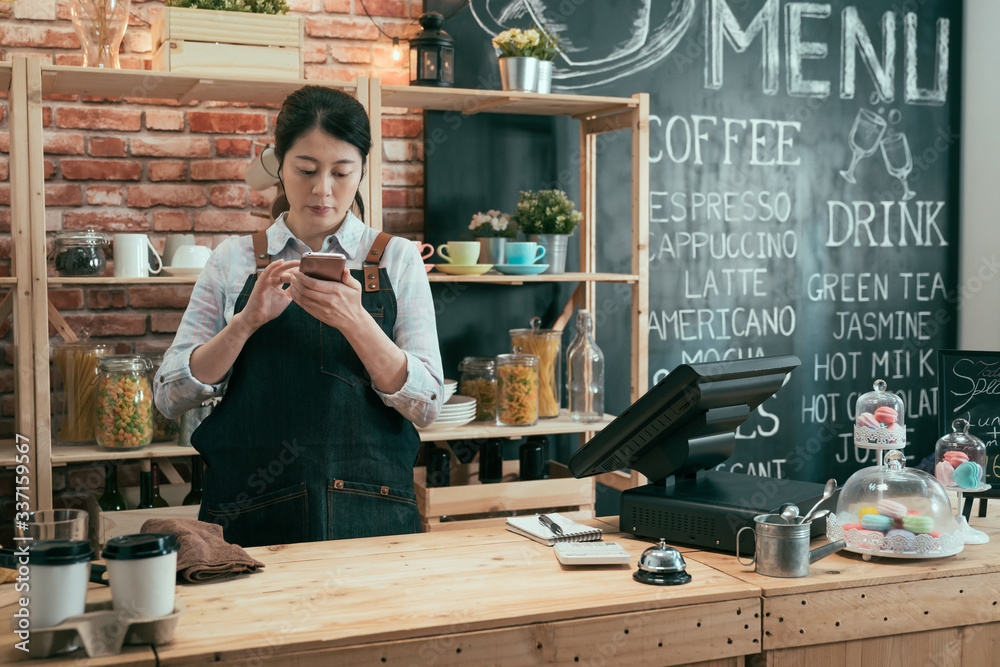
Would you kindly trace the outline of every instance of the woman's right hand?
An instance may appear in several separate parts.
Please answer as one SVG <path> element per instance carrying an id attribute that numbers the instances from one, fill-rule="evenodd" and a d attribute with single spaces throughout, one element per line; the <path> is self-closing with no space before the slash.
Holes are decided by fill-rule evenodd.
<path id="1" fill-rule="evenodd" d="M 274 260 L 257 277 L 256 281 L 247 303 L 240 315 L 252 332 L 280 315 L 292 300 L 290 295 L 284 287 L 288 282 L 283 274 L 299 265 L 299 260 Z"/>

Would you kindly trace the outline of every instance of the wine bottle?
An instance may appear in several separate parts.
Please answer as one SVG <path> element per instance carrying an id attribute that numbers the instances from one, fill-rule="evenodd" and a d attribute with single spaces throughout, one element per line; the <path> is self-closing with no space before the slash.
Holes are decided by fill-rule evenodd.
<path id="1" fill-rule="evenodd" d="M 151 463 L 152 491 L 152 499 L 153 507 L 167 507 L 170 505 L 160 496 L 158 478 L 158 465 L 155 463 Z"/>
<path id="2" fill-rule="evenodd" d="M 204 464 L 201 456 L 193 456 L 191 459 L 191 489 L 182 501 L 182 505 L 200 505 L 202 499 L 203 475 L 203 468 Z"/>
<path id="3" fill-rule="evenodd" d="M 140 499 L 136 509 L 147 509 L 155 507 L 153 500 L 153 477 L 150 459 L 142 459 L 140 463 Z"/>
<path id="4" fill-rule="evenodd" d="M 105 480 L 104 491 L 98 500 L 98 504 L 103 511 L 120 511 L 128 509 L 124 499 L 118 488 L 117 473 L 117 465 L 112 463 L 108 463 L 105 473 Z"/>

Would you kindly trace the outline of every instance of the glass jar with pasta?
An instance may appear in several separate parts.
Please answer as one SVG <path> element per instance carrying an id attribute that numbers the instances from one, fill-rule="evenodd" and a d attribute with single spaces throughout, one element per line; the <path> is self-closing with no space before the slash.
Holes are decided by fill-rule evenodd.
<path id="1" fill-rule="evenodd" d="M 63 388 L 63 402 L 62 419 L 55 437 L 58 444 L 89 444 L 95 442 L 95 420 L 96 396 L 99 374 L 99 362 L 109 351 L 109 346 L 102 344 L 95 344 L 84 339 L 76 342 L 56 342 L 53 347 L 53 359 L 60 375 Z"/>
<path id="2" fill-rule="evenodd" d="M 537 355 L 522 354 L 519 348 L 515 348 L 513 353 L 500 355 L 496 358 L 497 378 L 497 425 L 533 426 L 538 419 L 539 379 L 539 360 Z"/>
<path id="3" fill-rule="evenodd" d="M 165 417 L 154 405 L 153 410 L 153 429 L 152 442 L 176 441 L 180 430 L 180 420 L 176 418 L 172 419 Z M 149 377 L 154 377 L 159 368 L 163 364 L 164 353 L 160 351 L 148 352 L 148 356 L 151 366 Z"/>
<path id="4" fill-rule="evenodd" d="M 476 421 L 493 421 L 496 417 L 496 405 L 497 383 L 495 360 L 491 357 L 465 357 L 459 365 L 461 376 L 459 381 L 458 394 L 476 399 Z"/>
<path id="5" fill-rule="evenodd" d="M 537 356 L 539 361 L 539 418 L 554 418 L 559 416 L 561 397 L 561 345 L 562 331 L 541 328 L 541 318 L 533 317 L 530 321 L 531 329 L 510 329 L 511 345 L 522 349 L 524 353 Z"/>
<path id="6" fill-rule="evenodd" d="M 142 355 L 107 355 L 101 359 L 97 393 L 96 418 L 96 435 L 98 447 L 109 450 L 137 449 L 149 445 L 153 432 L 153 399 L 149 379 L 150 361 Z"/>

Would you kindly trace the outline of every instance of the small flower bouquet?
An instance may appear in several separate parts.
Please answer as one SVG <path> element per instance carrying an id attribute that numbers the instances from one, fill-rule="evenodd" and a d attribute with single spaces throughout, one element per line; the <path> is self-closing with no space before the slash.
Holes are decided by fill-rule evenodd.
<path id="1" fill-rule="evenodd" d="M 543 61 L 553 61 L 561 51 L 557 35 L 551 35 L 536 25 L 535 27 L 525 30 L 514 28 L 504 31 L 492 39 L 493 46 L 499 50 L 498 58 L 519 57 L 536 58 Z"/>
<path id="2" fill-rule="evenodd" d="M 479 212 L 472 217 L 469 227 L 475 237 L 496 238 L 517 238 L 517 227 L 511 223 L 509 215 L 498 210 L 490 210 L 485 213 Z"/>
<path id="3" fill-rule="evenodd" d="M 511 219 L 524 234 L 571 234 L 583 218 L 581 212 L 575 209 L 575 205 L 562 190 L 544 190 L 542 191 L 520 191 L 520 199 Z"/>

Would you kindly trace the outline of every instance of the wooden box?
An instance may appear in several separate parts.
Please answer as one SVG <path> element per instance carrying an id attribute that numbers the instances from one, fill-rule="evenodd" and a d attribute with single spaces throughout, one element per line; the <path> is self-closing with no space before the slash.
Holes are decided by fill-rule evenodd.
<path id="1" fill-rule="evenodd" d="M 303 35 L 302 20 L 298 17 L 171 7 L 166 7 L 150 28 L 154 52 L 151 69 L 195 76 L 265 79 L 303 79 Z"/>
<path id="2" fill-rule="evenodd" d="M 430 488 L 426 487 L 426 467 L 414 467 L 414 487 L 424 532 L 494 525 L 504 521 L 507 516 L 555 511 L 575 519 L 593 518 L 595 483 L 593 478 L 575 479 L 564 464 L 550 461 L 550 478 L 542 480 L 518 480 L 519 461 L 504 461 L 504 482 L 482 485 L 478 480 L 478 464 L 451 464 L 451 486 Z"/>
<path id="3" fill-rule="evenodd" d="M 160 486 L 160 494 L 170 505 L 169 507 L 109 512 L 104 512 L 97 503 L 96 496 L 91 495 L 87 503 L 89 519 L 90 542 L 95 549 L 102 549 L 109 539 L 119 536 L 139 533 L 142 525 L 147 519 L 155 518 L 176 519 L 198 519 L 199 505 L 181 505 L 183 499 L 190 490 L 190 484 L 169 484 Z M 128 507 L 135 507 L 139 500 L 139 487 L 126 487 L 121 490 Z"/>

